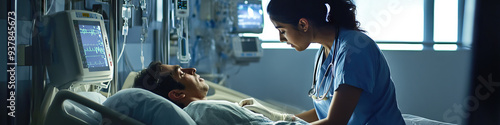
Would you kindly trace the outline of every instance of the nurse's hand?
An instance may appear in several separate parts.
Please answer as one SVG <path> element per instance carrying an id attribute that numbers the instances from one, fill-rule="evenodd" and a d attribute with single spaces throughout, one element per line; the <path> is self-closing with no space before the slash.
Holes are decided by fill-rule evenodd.
<path id="1" fill-rule="evenodd" d="M 259 103 L 253 98 L 246 98 L 248 99 L 244 99 L 239 102 L 239 105 L 256 113 L 262 114 L 263 115 L 273 121 L 295 121 L 295 116 L 291 114 L 284 114 L 276 112 L 271 111 Z"/>

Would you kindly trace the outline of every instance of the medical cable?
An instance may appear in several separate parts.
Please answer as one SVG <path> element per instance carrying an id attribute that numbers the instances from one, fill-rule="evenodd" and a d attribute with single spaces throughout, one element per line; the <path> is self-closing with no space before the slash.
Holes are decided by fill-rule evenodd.
<path id="1" fill-rule="evenodd" d="M 141 42 L 141 57 L 140 55 L 141 63 L 141 69 L 144 69 L 144 61 L 143 48 L 143 42 Z"/>
<path id="2" fill-rule="evenodd" d="M 126 45 L 126 41 L 127 37 L 126 36 L 128 35 L 124 35 L 124 41 L 122 47 L 122 49 L 117 60 L 117 65 L 119 63 L 123 53 Z"/>
<path id="3" fill-rule="evenodd" d="M 142 32 L 140 40 L 141 40 L 141 58 L 140 56 L 141 61 L 142 69 L 144 69 L 144 56 L 143 52 L 144 52 L 143 48 L 143 44 L 146 42 L 148 29 L 148 22 L 147 15 L 148 17 L 147 5 L 146 0 L 141 0 L 140 3 L 140 7 L 142 10 L 143 11 L 142 16 Z"/>
<path id="4" fill-rule="evenodd" d="M 119 63 L 125 48 L 126 44 L 127 37 L 128 33 L 128 19 L 132 18 L 131 17 L 131 8 L 135 6 L 127 1 L 129 0 L 124 0 L 125 3 L 122 6 L 122 17 L 124 21 L 124 23 L 122 27 L 122 34 L 124 37 L 124 41 L 122 47 L 122 49 L 119 55 L 117 60 L 117 64 Z"/>
<path id="5" fill-rule="evenodd" d="M 52 0 L 50 5 L 48 9 L 46 11 L 44 15 L 47 15 L 50 11 L 53 6 L 53 5 L 55 2 L 55 0 Z"/>

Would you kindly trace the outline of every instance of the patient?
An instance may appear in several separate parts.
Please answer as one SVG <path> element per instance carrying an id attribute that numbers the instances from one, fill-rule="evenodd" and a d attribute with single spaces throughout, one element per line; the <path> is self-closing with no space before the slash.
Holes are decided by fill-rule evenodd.
<path id="1" fill-rule="evenodd" d="M 148 68 L 141 71 L 136 78 L 134 82 L 134 87 L 146 89 L 167 99 L 183 109 L 197 124 L 309 124 L 306 122 L 299 119 L 296 121 L 289 121 L 273 122 L 281 119 L 276 119 L 272 120 L 260 114 L 257 114 L 247 109 L 242 107 L 236 103 L 226 101 L 206 100 L 206 97 L 209 87 L 205 82 L 205 80 L 198 75 L 195 68 L 183 68 L 177 65 L 167 65 L 160 62 L 151 62 Z"/>
<path id="2" fill-rule="evenodd" d="M 140 72 L 139 73 L 134 81 L 134 88 L 142 88 L 148 90 L 165 98 L 171 101 L 180 107 L 183 108 L 190 104 L 191 102 L 199 100 L 206 100 L 206 97 L 209 87 L 205 82 L 205 80 L 198 75 L 195 68 L 182 68 L 177 65 L 165 65 L 160 62 L 156 61 L 157 62 L 151 62 L 147 69 L 145 69 Z"/>

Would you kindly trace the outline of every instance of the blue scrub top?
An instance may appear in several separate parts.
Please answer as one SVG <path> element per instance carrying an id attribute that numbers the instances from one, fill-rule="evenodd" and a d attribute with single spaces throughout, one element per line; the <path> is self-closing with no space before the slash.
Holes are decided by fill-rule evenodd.
<path id="1" fill-rule="evenodd" d="M 340 84 L 347 84 L 359 88 L 363 90 L 357 105 L 348 123 L 350 125 L 370 124 L 379 125 L 394 125 L 405 124 L 400 111 L 398 107 L 396 99 L 395 88 L 390 76 L 390 71 L 385 58 L 378 47 L 373 40 L 363 33 L 358 31 L 341 28 L 338 39 L 333 43 L 337 45 L 335 50 L 333 44 L 331 50 L 326 60 L 320 48 L 315 59 L 320 58 L 321 65 L 317 65 L 319 69 L 316 75 L 316 91 L 320 87 L 325 88 L 330 86 L 330 90 L 327 95 L 327 100 L 319 101 L 312 99 L 319 119 L 323 119 L 327 117 L 333 94 Z M 335 65 L 330 68 L 323 84 L 321 82 L 328 67 L 331 62 Z M 320 89 L 320 94 L 324 94 L 327 89 Z M 335 56 L 333 51 L 336 50 Z M 332 57 L 335 60 L 332 62 Z M 333 84 L 330 84 L 333 80 Z M 333 70 L 333 79 L 332 77 Z"/>

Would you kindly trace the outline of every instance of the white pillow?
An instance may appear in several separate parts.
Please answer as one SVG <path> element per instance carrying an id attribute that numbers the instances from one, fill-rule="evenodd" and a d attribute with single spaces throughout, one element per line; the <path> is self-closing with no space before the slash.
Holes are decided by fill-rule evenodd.
<path id="1" fill-rule="evenodd" d="M 194 125 L 196 124 L 190 116 L 179 107 L 170 101 L 162 97 L 147 90 L 142 89 L 138 88 L 122 89 L 114 95 L 108 98 L 103 104 L 105 106 L 116 111 L 128 116 L 141 122 L 148 125 L 164 125 L 168 124 L 177 125 Z"/>
<path id="2" fill-rule="evenodd" d="M 65 110 L 68 114 L 72 115 L 87 122 L 88 124 L 95 125 L 99 124 L 102 118 L 98 115 L 99 113 L 89 108 L 71 100 L 66 100 L 63 102 L 63 106 Z M 86 98 L 96 102 L 97 103 L 101 104 L 107 99 L 102 94 L 95 92 L 77 92 L 76 94 L 83 96 Z"/>

